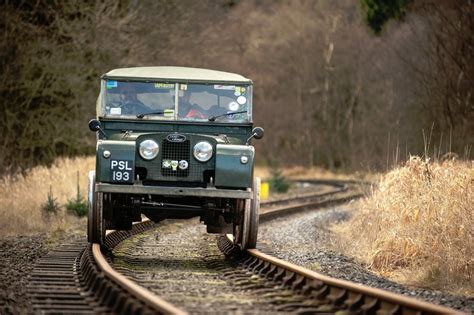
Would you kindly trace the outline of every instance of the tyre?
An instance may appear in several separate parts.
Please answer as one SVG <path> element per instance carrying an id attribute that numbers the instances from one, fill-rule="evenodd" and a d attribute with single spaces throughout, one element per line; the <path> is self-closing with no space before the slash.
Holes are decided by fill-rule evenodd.
<path id="1" fill-rule="evenodd" d="M 251 249 L 256 247 L 257 241 L 259 221 L 260 203 L 260 186 L 261 182 L 259 177 L 254 178 L 253 193 L 253 199 L 249 202 L 251 206 L 249 210 L 249 226 L 248 231 L 247 248 Z"/>
<path id="2" fill-rule="evenodd" d="M 238 245 L 243 249 L 251 249 L 256 247 L 257 241 L 259 220 L 260 200 L 260 178 L 256 177 L 254 180 L 252 192 L 252 199 L 245 200 L 244 206 L 239 209 L 239 214 L 237 223 L 234 223 L 234 243 Z"/>
<path id="3" fill-rule="evenodd" d="M 95 191 L 95 171 L 90 171 L 88 178 L 88 242 L 93 243 L 98 243 L 102 245 L 105 239 L 105 229 L 103 215 L 103 194 Z"/>

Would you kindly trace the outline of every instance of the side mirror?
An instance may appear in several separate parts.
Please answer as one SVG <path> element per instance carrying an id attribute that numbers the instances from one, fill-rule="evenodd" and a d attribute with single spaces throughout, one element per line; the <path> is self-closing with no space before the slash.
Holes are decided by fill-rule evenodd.
<path id="1" fill-rule="evenodd" d="M 252 134 L 255 139 L 262 139 L 264 135 L 264 129 L 261 127 L 256 127 L 252 130 Z"/>
<path id="2" fill-rule="evenodd" d="M 89 129 L 94 132 L 95 132 L 99 131 L 106 139 L 107 137 L 107 136 L 103 130 L 101 126 L 101 124 L 99 120 L 95 119 L 91 119 L 89 122 Z"/>
<path id="3" fill-rule="evenodd" d="M 252 138 L 259 139 L 263 138 L 264 134 L 264 129 L 260 127 L 255 127 L 252 131 L 252 135 L 247 139 L 246 144 L 247 145 L 249 145 L 250 141 Z"/>
<path id="4" fill-rule="evenodd" d="M 101 129 L 101 123 L 96 119 L 91 119 L 89 122 L 89 129 L 94 132 L 100 131 Z"/>

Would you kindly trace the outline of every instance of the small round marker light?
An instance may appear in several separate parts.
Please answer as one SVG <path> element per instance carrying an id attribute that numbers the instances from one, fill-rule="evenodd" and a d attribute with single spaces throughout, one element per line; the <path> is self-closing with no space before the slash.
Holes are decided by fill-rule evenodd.
<path id="1" fill-rule="evenodd" d="M 242 164 L 246 164 L 248 161 L 248 157 L 246 156 L 241 156 L 240 160 Z"/>
<path id="2" fill-rule="evenodd" d="M 111 156 L 111 152 L 108 150 L 104 150 L 103 155 L 104 158 L 109 158 Z"/>

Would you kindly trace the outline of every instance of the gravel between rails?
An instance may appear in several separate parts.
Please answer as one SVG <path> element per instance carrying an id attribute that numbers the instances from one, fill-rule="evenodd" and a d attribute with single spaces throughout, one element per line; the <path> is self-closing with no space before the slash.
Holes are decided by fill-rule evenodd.
<path id="1" fill-rule="evenodd" d="M 284 216 L 260 225 L 259 236 L 259 249 L 280 258 L 308 268 L 323 274 L 336 278 L 343 279 L 391 291 L 464 311 L 468 313 L 474 313 L 474 299 L 446 294 L 439 291 L 405 286 L 398 284 L 374 274 L 353 260 L 330 249 L 331 233 L 327 228 L 328 224 L 348 219 L 350 215 L 349 206 L 338 206 L 316 211 Z"/>
<path id="2" fill-rule="evenodd" d="M 295 305 L 305 304 L 308 308 L 316 304 L 306 298 L 268 281 L 263 277 L 248 272 L 239 267 L 234 266 L 232 262 L 227 260 L 217 247 L 215 235 L 207 234 L 204 226 L 194 219 L 183 221 L 173 221 L 159 225 L 154 229 L 120 243 L 113 251 L 113 264 L 114 268 L 168 301 L 193 314 L 221 313 L 228 314 L 248 314 L 252 313 L 267 314 L 287 313 L 294 309 Z"/>

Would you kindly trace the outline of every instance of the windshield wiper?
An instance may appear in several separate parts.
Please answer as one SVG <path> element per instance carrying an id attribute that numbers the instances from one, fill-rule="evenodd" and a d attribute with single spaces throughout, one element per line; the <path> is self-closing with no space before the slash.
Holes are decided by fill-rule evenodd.
<path id="1" fill-rule="evenodd" d="M 231 112 L 215 116 L 210 116 L 208 119 L 208 121 L 214 121 L 218 118 L 222 117 L 236 114 L 247 113 L 246 109 L 245 111 Z"/>
<path id="2" fill-rule="evenodd" d="M 148 115 L 161 115 L 165 114 L 165 111 L 156 111 L 158 112 L 154 112 L 144 113 L 136 115 L 137 118 L 142 118 Z"/>

